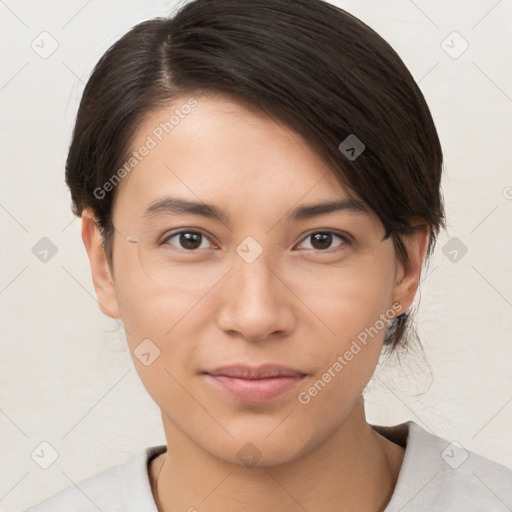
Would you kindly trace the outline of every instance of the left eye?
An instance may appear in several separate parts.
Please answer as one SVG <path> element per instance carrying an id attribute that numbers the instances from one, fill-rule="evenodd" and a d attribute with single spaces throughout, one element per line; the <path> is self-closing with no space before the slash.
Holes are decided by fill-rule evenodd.
<path id="1" fill-rule="evenodd" d="M 308 235 L 304 240 L 311 240 L 312 249 L 317 250 L 324 251 L 327 249 L 329 249 L 333 241 L 333 237 L 340 239 L 342 243 L 338 245 L 341 246 L 349 243 L 348 239 L 341 235 L 331 232 L 325 232 L 315 232 Z"/>

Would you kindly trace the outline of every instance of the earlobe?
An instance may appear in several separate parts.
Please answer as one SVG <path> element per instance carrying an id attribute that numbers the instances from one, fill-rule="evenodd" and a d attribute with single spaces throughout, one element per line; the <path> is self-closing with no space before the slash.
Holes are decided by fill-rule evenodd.
<path id="1" fill-rule="evenodd" d="M 401 236 L 409 257 L 409 264 L 405 267 L 401 266 L 395 287 L 394 294 L 394 300 L 400 303 L 402 307 L 402 312 L 405 312 L 412 304 L 418 288 L 429 239 L 430 229 L 428 225 L 424 224 L 419 224 L 414 227 L 413 233 Z"/>
<path id="2" fill-rule="evenodd" d="M 88 208 L 82 212 L 82 239 L 87 252 L 90 264 L 93 282 L 100 309 L 104 314 L 112 318 L 117 319 L 121 318 L 115 287 L 104 249 L 101 240 L 101 234 L 95 218 L 92 212 Z"/>

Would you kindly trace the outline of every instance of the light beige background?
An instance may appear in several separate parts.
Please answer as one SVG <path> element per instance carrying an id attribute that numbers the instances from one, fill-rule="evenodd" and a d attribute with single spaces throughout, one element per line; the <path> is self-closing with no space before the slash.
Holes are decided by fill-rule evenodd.
<path id="1" fill-rule="evenodd" d="M 99 312 L 80 234 L 80 222 L 73 217 L 64 178 L 64 163 L 79 99 L 90 70 L 105 50 L 129 28 L 144 19 L 171 13 L 175 3 L 161 0 L 141 1 L 56 0 L 49 2 L 0 0 L 1 49 L 0 110 L 2 116 L 0 210 L 1 235 L 0 298 L 1 325 L 0 392 L 0 511 L 20 510 L 92 474 L 123 461 L 144 447 L 165 442 L 159 412 L 140 382 L 126 348 L 121 326 Z M 421 286 L 419 330 L 431 372 L 418 351 L 405 356 L 401 365 L 377 372 L 366 393 L 369 422 L 377 424 L 394 424 L 411 419 L 430 431 L 508 466 L 512 466 L 512 334 L 512 152 L 512 0 L 416 0 L 354 0 L 333 2 L 362 19 L 391 43 L 419 82 L 429 104 L 439 132 L 445 156 L 444 193 L 447 207 L 448 231 L 442 235 Z M 58 459 L 45 471 L 30 456 L 44 440 L 58 451 Z M 31 251 L 42 237 L 49 237 L 59 252 L 44 264 Z M 455 236 L 467 247 L 467 254 L 454 263 L 443 252 L 444 245 Z M 55 52 L 44 60 L 31 47 L 32 41 L 51 49 L 49 36 L 39 36 L 45 30 L 59 43 Z M 470 47 L 455 59 L 464 38 Z"/>

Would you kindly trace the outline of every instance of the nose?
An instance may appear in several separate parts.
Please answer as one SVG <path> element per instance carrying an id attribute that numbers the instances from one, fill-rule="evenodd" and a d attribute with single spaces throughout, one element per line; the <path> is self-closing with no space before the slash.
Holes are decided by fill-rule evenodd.
<path id="1" fill-rule="evenodd" d="M 292 330 L 296 318 L 293 301 L 294 296 L 280 273 L 278 266 L 271 262 L 276 259 L 264 251 L 252 262 L 237 254 L 233 261 L 233 267 L 224 280 L 221 292 L 222 296 L 221 309 L 218 319 L 219 327 L 225 331 L 251 341 L 257 341 L 274 336 L 284 336 Z"/>

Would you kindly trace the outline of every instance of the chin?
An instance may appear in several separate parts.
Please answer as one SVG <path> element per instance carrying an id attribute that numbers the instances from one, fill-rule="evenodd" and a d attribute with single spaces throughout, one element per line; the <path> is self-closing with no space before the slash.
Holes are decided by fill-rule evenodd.
<path id="1" fill-rule="evenodd" d="M 296 428 L 293 435 L 285 431 L 278 433 L 267 428 L 260 431 L 248 428 L 243 435 L 236 436 L 232 439 L 224 439 L 212 446 L 212 438 L 207 440 L 209 445 L 203 445 L 203 449 L 218 459 L 237 466 L 249 468 L 261 468 L 278 466 L 293 462 L 304 454 L 309 443 L 299 435 Z"/>

